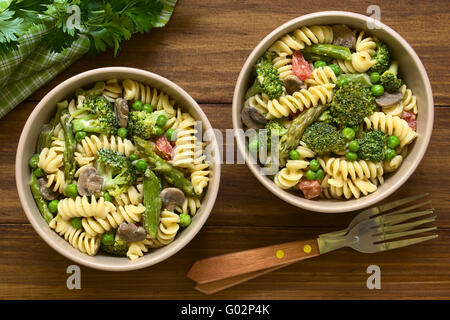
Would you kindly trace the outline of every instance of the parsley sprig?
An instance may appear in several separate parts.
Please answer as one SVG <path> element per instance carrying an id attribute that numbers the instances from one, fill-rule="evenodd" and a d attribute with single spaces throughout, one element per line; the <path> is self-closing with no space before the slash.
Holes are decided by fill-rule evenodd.
<path id="1" fill-rule="evenodd" d="M 110 1 L 80 0 L 69 1 L 65 0 L 48 1 L 24 0 L 12 0 L 7 8 L 0 9 L 0 55 L 18 48 L 19 38 L 34 26 L 45 24 L 51 28 L 42 42 L 51 51 L 60 52 L 69 46 L 83 34 L 90 39 L 90 52 L 95 53 L 103 51 L 114 46 L 114 54 L 117 54 L 121 41 L 130 39 L 134 32 L 146 33 L 155 25 L 164 5 L 158 0 L 114 0 Z M 67 20 L 73 19 L 72 11 L 67 9 L 73 5 L 77 5 L 80 10 L 79 27 L 68 27 Z"/>

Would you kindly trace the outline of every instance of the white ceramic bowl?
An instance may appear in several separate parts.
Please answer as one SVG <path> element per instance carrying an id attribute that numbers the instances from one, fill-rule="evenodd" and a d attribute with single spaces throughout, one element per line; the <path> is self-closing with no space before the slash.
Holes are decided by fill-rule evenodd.
<path id="1" fill-rule="evenodd" d="M 219 151 L 217 142 L 213 134 L 210 142 L 213 152 L 214 162 L 211 166 L 211 179 L 201 207 L 189 227 L 181 232 L 173 242 L 166 246 L 149 252 L 139 259 L 131 261 L 127 258 L 121 258 L 103 255 L 89 256 L 80 252 L 57 234 L 49 227 L 41 216 L 33 198 L 29 187 L 30 175 L 30 170 L 28 166 L 28 159 L 34 154 L 37 138 L 43 125 L 47 123 L 56 110 L 56 103 L 70 97 L 77 88 L 88 86 L 96 82 L 116 78 L 120 80 L 131 79 L 150 85 L 167 93 L 181 106 L 195 118 L 203 122 L 203 130 L 213 129 L 206 116 L 194 99 L 181 88 L 167 79 L 150 72 L 137 69 L 121 67 L 109 67 L 88 71 L 75 76 L 58 85 L 43 98 L 32 112 L 25 125 L 21 135 L 17 150 L 16 163 L 16 182 L 21 204 L 31 224 L 44 241 L 61 254 L 79 264 L 96 269 L 111 271 L 125 271 L 143 268 L 156 264 L 172 256 L 190 242 L 193 237 L 198 233 L 207 219 L 214 205 L 218 191 L 220 176 L 220 163 L 218 159 Z"/>
<path id="2" fill-rule="evenodd" d="M 261 175 L 259 165 L 250 163 L 248 151 L 245 142 L 241 139 L 237 139 L 237 144 L 240 151 L 245 157 L 247 164 L 254 175 L 267 189 L 278 197 L 291 204 L 308 210 L 320 212 L 348 212 L 370 206 L 385 198 L 397 190 L 411 175 L 419 164 L 426 151 L 432 132 L 434 112 L 432 92 L 429 80 L 424 67 L 417 55 L 408 43 L 397 33 L 387 26 L 381 23 L 379 29 L 368 30 L 368 23 L 372 22 L 369 17 L 355 13 L 338 11 L 325 11 L 305 15 L 291 20 L 277 28 L 262 40 L 251 53 L 244 64 L 237 81 L 234 93 L 232 112 L 234 129 L 242 129 L 243 127 L 240 117 L 240 112 L 244 104 L 244 97 L 252 75 L 252 69 L 255 62 L 276 40 L 302 26 L 308 26 L 330 24 L 345 24 L 364 31 L 384 41 L 390 47 L 392 56 L 399 62 L 399 69 L 401 74 L 408 86 L 417 97 L 417 102 L 419 110 L 417 125 L 418 138 L 409 149 L 409 153 L 399 169 L 395 173 L 388 177 L 383 185 L 379 186 L 377 191 L 367 196 L 363 196 L 359 199 L 345 200 L 308 200 L 299 195 L 283 190 L 276 186 L 268 176 Z"/>

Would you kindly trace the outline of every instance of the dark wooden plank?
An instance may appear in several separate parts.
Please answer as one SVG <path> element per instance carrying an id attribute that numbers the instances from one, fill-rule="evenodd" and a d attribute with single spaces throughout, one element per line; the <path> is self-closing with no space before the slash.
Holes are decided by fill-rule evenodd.
<path id="1" fill-rule="evenodd" d="M 312 237 L 323 230 L 311 228 L 208 227 L 202 230 L 187 247 L 171 258 L 155 266 L 138 271 L 118 273 L 103 272 L 81 267 L 81 290 L 67 290 L 66 285 L 66 268 L 73 263 L 55 252 L 43 242 L 29 225 L 0 225 L 0 264 L 2 268 L 0 275 L 0 298 L 31 299 L 124 299 L 263 299 L 363 299 L 368 298 L 391 299 L 450 299 L 450 249 L 448 245 L 450 238 L 450 230 L 440 230 L 438 239 L 415 246 L 372 255 L 359 253 L 349 249 L 343 249 L 310 260 L 306 260 L 209 297 L 192 290 L 193 282 L 185 277 L 187 271 L 196 259 L 214 255 Z M 369 265 L 378 265 L 381 269 L 381 290 L 368 290 L 366 286 L 367 275 L 366 270 Z"/>
<path id="2" fill-rule="evenodd" d="M 90 69 L 109 66 L 124 66 L 140 68 L 155 72 L 172 80 L 183 87 L 198 101 L 204 103 L 231 103 L 234 86 L 243 63 L 253 48 L 273 29 L 292 18 L 313 12 L 329 10 L 349 10 L 366 15 L 367 6 L 375 4 L 370 0 L 347 0 L 344 5 L 340 2 L 327 0 L 307 1 L 297 3 L 287 0 L 261 2 L 257 0 L 245 1 L 180 1 L 170 22 L 164 29 L 152 31 L 144 35 L 134 35 L 130 41 L 124 43 L 117 57 L 113 57 L 112 51 L 93 57 L 84 56 L 51 82 L 39 90 L 30 99 L 38 100 L 57 84 L 71 76 Z M 414 48 L 424 63 L 431 81 L 436 105 L 450 105 L 450 98 L 447 91 L 450 80 L 447 36 L 449 28 L 447 23 L 450 18 L 447 0 L 431 1 L 392 1 L 384 0 L 375 2 L 381 7 L 381 20 L 400 33 Z"/>
<path id="3" fill-rule="evenodd" d="M 307 212 L 285 203 L 266 190 L 256 179 L 245 165 L 236 165 L 224 164 L 222 168 L 221 185 L 217 201 L 207 225 L 262 226 L 308 226 L 341 227 L 347 224 L 353 215 L 348 213 L 339 215 Z M 448 185 L 450 185 L 450 177 L 446 159 L 450 159 L 450 150 L 448 146 L 447 138 L 450 134 L 450 108 L 436 108 L 436 114 L 434 132 L 430 146 L 421 164 L 415 173 L 393 197 L 397 198 L 425 191 L 431 194 L 431 198 L 439 216 L 439 226 L 450 228 L 450 216 L 443 214 L 448 208 Z M 15 184 L 15 153 L 21 129 L 35 103 L 26 103 L 0 120 L 0 170 L 3 176 L 0 191 L 4 200 L 0 205 L 0 223 L 27 223 L 26 218 L 21 208 Z M 231 128 L 231 105 L 202 105 L 213 126 L 223 132 L 227 128 Z M 416 186 L 421 186 L 419 191 Z"/>

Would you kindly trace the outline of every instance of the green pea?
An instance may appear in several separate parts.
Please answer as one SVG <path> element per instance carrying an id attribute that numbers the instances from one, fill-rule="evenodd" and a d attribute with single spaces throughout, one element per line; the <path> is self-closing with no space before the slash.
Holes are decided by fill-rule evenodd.
<path id="1" fill-rule="evenodd" d="M 250 152 L 257 152 L 259 148 L 259 143 L 258 139 L 254 139 L 251 141 L 250 142 L 248 146 Z"/>
<path id="2" fill-rule="evenodd" d="M 82 227 L 82 218 L 80 217 L 75 217 L 70 220 L 70 222 L 73 228 L 77 229 L 81 229 Z"/>
<path id="3" fill-rule="evenodd" d="M 328 64 L 324 61 L 319 60 L 314 63 L 314 67 L 317 68 L 325 67 Z"/>
<path id="4" fill-rule="evenodd" d="M 347 85 L 349 82 L 350 81 L 346 78 L 342 78 L 338 80 L 337 85 L 341 87 Z"/>
<path id="5" fill-rule="evenodd" d="M 103 193 L 103 197 L 105 201 L 112 202 L 112 197 L 109 193 L 109 191 L 108 193 L 107 191 Z"/>
<path id="6" fill-rule="evenodd" d="M 353 152 L 357 152 L 359 149 L 359 144 L 357 140 L 354 140 L 350 141 L 350 142 L 348 146 L 349 150 Z"/>
<path id="7" fill-rule="evenodd" d="M 374 96 L 381 96 L 384 92 L 384 87 L 382 85 L 376 84 L 371 87 L 371 91 Z"/>
<path id="8" fill-rule="evenodd" d="M 146 161 L 141 159 L 137 161 L 135 165 L 137 171 L 139 172 L 143 172 L 147 169 L 147 165 L 148 166 Z"/>
<path id="9" fill-rule="evenodd" d="M 309 180 L 315 180 L 316 178 L 316 174 L 315 172 L 311 170 L 307 170 L 305 174 L 305 177 Z"/>
<path id="10" fill-rule="evenodd" d="M 318 180 L 322 180 L 324 177 L 324 173 L 323 169 L 320 169 L 316 171 L 316 179 Z"/>
<path id="11" fill-rule="evenodd" d="M 125 139 L 127 136 L 127 129 L 125 128 L 119 128 L 117 132 L 117 134 L 120 138 Z"/>
<path id="12" fill-rule="evenodd" d="M 299 160 L 300 158 L 300 153 L 296 150 L 291 150 L 289 153 L 289 158 L 293 160 Z"/>
<path id="13" fill-rule="evenodd" d="M 385 156 L 384 159 L 385 161 L 389 161 L 393 159 L 396 155 L 396 153 L 394 149 L 388 148 L 387 149 L 385 152 Z"/>
<path id="14" fill-rule="evenodd" d="M 336 76 L 338 76 L 339 75 L 341 71 L 338 65 L 334 64 L 330 64 L 329 67 L 332 69 Z"/>
<path id="15" fill-rule="evenodd" d="M 86 136 L 86 132 L 82 131 L 77 131 L 75 134 L 75 139 L 77 142 L 81 142 Z"/>
<path id="16" fill-rule="evenodd" d="M 39 154 L 35 154 L 30 158 L 29 162 L 29 166 L 34 169 L 38 167 L 39 159 Z"/>
<path id="17" fill-rule="evenodd" d="M 131 154 L 129 157 L 130 161 L 133 161 L 131 162 L 138 160 L 139 158 L 140 157 L 136 154 Z"/>
<path id="18" fill-rule="evenodd" d="M 156 137 L 159 137 L 163 135 L 164 133 L 164 129 L 160 127 L 157 126 L 155 129 L 155 133 Z"/>
<path id="19" fill-rule="evenodd" d="M 75 184 L 68 184 L 65 188 L 65 193 L 68 197 L 72 198 L 76 198 L 78 194 L 77 187 L 77 185 Z"/>
<path id="20" fill-rule="evenodd" d="M 394 135 L 390 136 L 389 136 L 387 140 L 387 146 L 390 148 L 395 149 L 400 143 L 400 141 L 398 137 Z"/>
<path id="21" fill-rule="evenodd" d="M 156 122 L 157 126 L 161 127 L 162 129 L 166 123 L 167 119 L 165 115 L 162 114 L 158 116 Z"/>
<path id="22" fill-rule="evenodd" d="M 357 159 L 357 154 L 354 152 L 348 151 L 350 152 L 346 152 L 345 157 L 347 161 L 356 161 Z"/>
<path id="23" fill-rule="evenodd" d="M 171 128 L 166 131 L 166 136 L 169 141 L 175 141 L 177 139 L 176 134 L 176 130 L 172 128 Z"/>
<path id="24" fill-rule="evenodd" d="M 320 169 L 320 164 L 318 160 L 314 159 L 310 161 L 309 166 L 311 170 L 315 172 Z"/>
<path id="25" fill-rule="evenodd" d="M 132 105 L 132 110 L 135 111 L 142 111 L 143 107 L 143 105 L 141 101 L 137 100 L 138 101 L 134 101 Z"/>
<path id="26" fill-rule="evenodd" d="M 343 129 L 342 133 L 345 139 L 349 140 L 353 140 L 355 136 L 355 132 L 354 129 L 350 128 L 351 127 L 347 127 Z"/>
<path id="27" fill-rule="evenodd" d="M 372 72 L 370 75 L 370 81 L 374 84 L 378 83 L 380 79 L 380 74 L 377 72 Z"/>
<path id="28" fill-rule="evenodd" d="M 33 170 L 33 174 L 37 177 L 35 178 L 40 178 L 44 177 L 45 174 L 42 168 L 37 168 Z"/>
<path id="29" fill-rule="evenodd" d="M 59 201 L 55 199 L 56 200 L 53 200 L 48 204 L 48 208 L 50 212 L 54 214 L 55 213 L 58 211 L 58 205 Z"/>
<path id="30" fill-rule="evenodd" d="M 150 104 L 144 104 L 143 107 L 143 111 L 147 112 L 148 113 L 152 113 L 154 109 L 152 105 Z"/>
<path id="31" fill-rule="evenodd" d="M 106 232 L 102 235 L 102 239 L 101 240 L 103 245 L 105 245 L 109 246 L 114 244 L 115 242 L 115 236 L 113 232 Z"/>
<path id="32" fill-rule="evenodd" d="M 179 215 L 179 225 L 183 228 L 185 228 L 190 225 L 191 221 L 191 217 L 187 214 L 184 213 Z"/>

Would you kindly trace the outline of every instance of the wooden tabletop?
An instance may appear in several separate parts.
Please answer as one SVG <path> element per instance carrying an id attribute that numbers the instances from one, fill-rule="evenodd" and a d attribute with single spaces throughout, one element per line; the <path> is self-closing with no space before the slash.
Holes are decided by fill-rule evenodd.
<path id="1" fill-rule="evenodd" d="M 143 35 L 136 35 L 125 43 L 116 58 L 111 51 L 96 57 L 83 57 L 0 120 L 0 298 L 85 299 L 133 298 L 146 299 L 341 299 L 351 298 L 412 299 L 450 299 L 450 192 L 449 158 L 450 114 L 449 31 L 450 10 L 447 1 L 379 1 L 382 21 L 400 33 L 414 48 L 424 63 L 431 81 L 435 102 L 435 124 L 430 146 L 418 170 L 391 199 L 426 191 L 430 193 L 437 213 L 438 239 L 419 245 L 373 255 L 359 253 L 345 249 L 293 265 L 209 297 L 192 289 L 193 283 L 184 276 L 192 263 L 199 258 L 305 238 L 342 228 L 348 224 L 354 214 L 327 214 L 308 212 L 284 203 L 266 190 L 244 165 L 224 165 L 218 199 L 206 225 L 186 247 L 168 260 L 147 269 L 122 273 L 113 273 L 81 268 L 81 290 L 68 290 L 66 286 L 66 268 L 73 263 L 52 250 L 37 234 L 28 222 L 19 202 L 15 184 L 14 163 L 17 144 L 23 125 L 39 100 L 57 84 L 78 73 L 95 68 L 109 66 L 126 66 L 140 68 L 157 73 L 179 84 L 199 102 L 215 128 L 231 128 L 231 104 L 234 86 L 241 67 L 254 46 L 273 29 L 288 20 L 304 14 L 325 10 L 347 10 L 364 14 L 373 1 L 350 0 L 344 1 L 294 1 L 180 0 L 168 26 Z M 378 265 L 381 269 L 381 290 L 367 290 L 368 265 Z"/>

